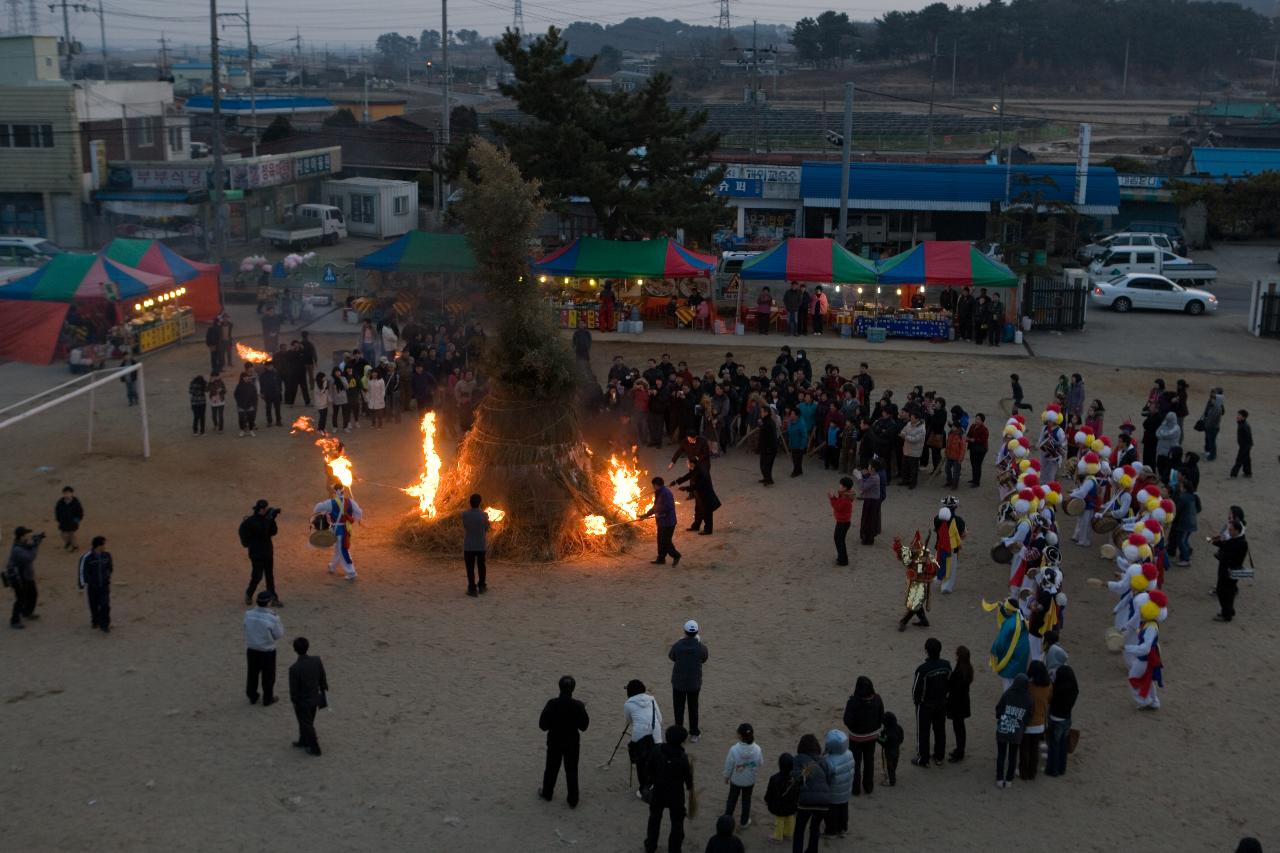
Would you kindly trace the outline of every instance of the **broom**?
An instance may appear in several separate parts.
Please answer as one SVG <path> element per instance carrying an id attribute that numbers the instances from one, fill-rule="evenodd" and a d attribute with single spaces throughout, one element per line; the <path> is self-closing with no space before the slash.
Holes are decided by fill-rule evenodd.
<path id="1" fill-rule="evenodd" d="M 698 801 L 695 787 L 689 789 L 687 814 L 690 820 L 696 817 L 698 809 Z M 695 761 L 693 757 L 689 756 L 690 774 L 692 777 Z"/>

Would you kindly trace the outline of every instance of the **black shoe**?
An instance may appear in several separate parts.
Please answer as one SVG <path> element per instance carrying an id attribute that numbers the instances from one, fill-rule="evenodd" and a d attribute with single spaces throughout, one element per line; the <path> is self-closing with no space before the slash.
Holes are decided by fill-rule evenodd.
<path id="1" fill-rule="evenodd" d="M 111 629 L 109 625 L 103 625 L 100 630 L 104 633 L 110 633 Z"/>
<path id="2" fill-rule="evenodd" d="M 928 759 L 923 759 L 919 757 L 915 757 L 910 760 L 911 765 L 924 769 L 928 769 L 929 765 Z"/>
<path id="3" fill-rule="evenodd" d="M 695 525 L 690 526 L 685 529 L 688 531 L 695 532 L 699 530 L 699 526 Z"/>
<path id="4" fill-rule="evenodd" d="M 253 606 L 253 600 L 251 594 L 246 594 L 245 597 L 245 602 L 244 602 L 246 606 Z"/>
<path id="5" fill-rule="evenodd" d="M 307 749 L 307 754 L 318 757 L 322 755 L 322 750 L 318 747 L 312 747 Z"/>
<path id="6" fill-rule="evenodd" d="M 279 608 L 283 607 L 283 603 L 277 598 L 273 598 L 270 602 L 271 607 Z"/>
<path id="7" fill-rule="evenodd" d="M 18 623 L 10 622 L 10 628 L 20 630 L 25 629 L 25 625 L 19 622 Z"/>
<path id="8" fill-rule="evenodd" d="M 91 627 L 93 629 L 98 629 L 100 624 L 96 622 L 92 622 Z"/>
<path id="9" fill-rule="evenodd" d="M 468 586 L 466 591 L 466 595 L 470 597 L 477 597 L 478 593 L 476 587 L 472 586 Z"/>
<path id="10" fill-rule="evenodd" d="M 672 558 L 672 564 L 673 568 L 678 565 L 681 559 L 681 556 L 676 556 Z"/>
<path id="11" fill-rule="evenodd" d="M 267 707 L 279 701 L 277 697 L 266 698 L 264 697 L 262 701 L 262 706 Z"/>
<path id="12" fill-rule="evenodd" d="M 37 620 L 41 618 L 39 614 L 33 613 L 29 613 L 31 614 L 26 614 L 24 618 L 28 620 Z"/>
<path id="13" fill-rule="evenodd" d="M 650 564 L 655 565 L 665 565 L 665 559 L 656 559 L 650 562 Z M 674 558 L 677 560 L 678 562 L 678 558 Z"/>
<path id="14" fill-rule="evenodd" d="M 712 531 L 708 529 L 709 530 L 701 530 L 698 535 L 712 535 Z"/>
<path id="15" fill-rule="evenodd" d="M 487 584 L 483 583 L 478 585 L 477 589 L 480 594 L 485 594 L 487 591 Z"/>
<path id="16" fill-rule="evenodd" d="M 295 741 L 290 744 L 296 748 L 307 748 L 307 745 L 301 741 Z"/>
<path id="17" fill-rule="evenodd" d="M 248 697 L 250 704 L 257 704 L 259 699 L 259 695 L 253 694 L 255 695 L 249 695 Z"/>
<path id="18" fill-rule="evenodd" d="M 964 758 L 963 754 L 953 751 L 948 757 L 948 761 L 951 763 L 960 763 Z"/>
<path id="19" fill-rule="evenodd" d="M 847 566 L 849 565 L 849 561 L 841 561 L 837 560 L 835 564 L 837 566 Z"/>

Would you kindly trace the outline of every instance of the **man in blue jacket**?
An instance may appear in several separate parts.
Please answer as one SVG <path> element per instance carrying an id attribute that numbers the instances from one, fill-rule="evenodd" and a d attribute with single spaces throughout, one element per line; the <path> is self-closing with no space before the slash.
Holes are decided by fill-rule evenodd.
<path id="1" fill-rule="evenodd" d="M 653 477 L 652 482 L 654 493 L 654 504 L 641 518 L 655 517 L 657 530 L 657 557 L 651 564 L 663 565 L 668 554 L 672 557 L 673 567 L 679 564 L 682 555 L 673 545 L 673 537 L 677 522 L 674 498 L 673 493 L 666 487 L 662 477 Z"/>
<path id="2" fill-rule="evenodd" d="M 92 627 L 106 633 L 110 633 L 110 584 L 113 571 L 112 555 L 106 551 L 106 537 L 96 536 L 92 539 L 91 550 L 80 558 L 78 573 L 78 585 L 80 589 L 87 589 L 87 596 L 91 617 Z"/>
<path id="3" fill-rule="evenodd" d="M 669 652 L 669 659 L 674 663 L 671 678 L 676 725 L 683 726 L 686 703 L 689 710 L 690 725 L 688 729 L 692 742 L 697 743 L 700 738 L 699 715 L 699 697 L 702 684 L 702 669 L 709 656 L 708 650 L 699 637 L 699 624 L 694 620 L 688 620 L 684 625 L 684 636 L 673 645 Z"/>

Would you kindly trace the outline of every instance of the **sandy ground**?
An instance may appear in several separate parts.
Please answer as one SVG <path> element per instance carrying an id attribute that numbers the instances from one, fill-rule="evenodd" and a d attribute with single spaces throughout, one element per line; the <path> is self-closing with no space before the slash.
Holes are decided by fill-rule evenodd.
<path id="1" fill-rule="evenodd" d="M 7 850 L 214 851 L 297 845 L 311 850 L 639 851 L 646 812 L 628 790 L 626 756 L 600 771 L 622 728 L 623 684 L 635 676 L 652 685 L 670 717 L 667 650 L 685 618 L 698 618 L 711 652 L 703 694 L 703 740 L 692 748 L 703 811 L 689 826 L 688 850 L 702 850 L 725 792 L 719 770 L 738 723 L 752 721 L 770 766 L 804 734 L 835 728 L 856 675 L 868 674 L 914 738 L 909 685 L 926 636 L 969 646 L 981 664 L 995 629 L 979 601 L 1002 594 L 1007 571 L 985 557 L 993 536 L 994 489 L 962 490 L 962 511 L 972 530 L 957 593 L 934 604 L 931 629 L 894 630 L 904 584 L 888 542 L 929 522 L 942 494 L 940 476 L 911 493 L 894 488 L 885 509 L 885 535 L 873 550 L 853 545 L 854 566 L 834 568 L 826 493 L 836 479 L 817 468 L 766 491 L 757 485 L 756 458 L 736 452 L 714 464 L 723 507 L 714 538 L 677 535 L 686 558 L 679 568 L 653 567 L 647 538 L 622 557 L 546 566 L 494 565 L 486 598 L 465 599 L 461 559 L 424 559 L 389 544 L 390 530 L 412 502 L 395 488 L 412 480 L 420 461 L 414 424 L 357 432 L 349 442 L 367 520 L 354 545 L 362 580 L 351 586 L 324 573 L 325 556 L 305 546 L 305 519 L 325 488 L 316 448 L 285 430 L 261 430 L 255 439 L 188 433 L 187 380 L 206 365 L 203 347 L 188 346 L 146 360 L 154 457 L 139 458 L 135 410 L 125 408 L 123 389 L 100 398 L 97 452 L 84 454 L 85 406 L 75 403 L 5 431 L 8 468 L 0 479 L 6 549 L 16 523 L 54 532 L 52 509 L 61 485 L 73 483 L 88 512 L 82 535 L 107 534 L 117 564 L 112 635 L 92 631 L 74 580 L 75 560 L 49 541 L 38 562 L 43 620 L 0 640 L 0 718 L 4 723 L 0 832 Z M 1133 710 L 1118 657 L 1103 648 L 1111 598 L 1084 581 L 1110 572 L 1094 551 L 1066 545 L 1064 565 L 1071 602 L 1064 639 L 1083 686 L 1075 722 L 1083 734 L 1068 777 L 994 789 L 992 719 L 999 681 L 981 666 L 974 689 L 968 760 L 938 771 L 901 766 L 899 785 L 852 804 L 852 837 L 823 849 L 980 851 L 1057 839 L 1061 850 L 1229 850 L 1247 832 L 1276 843 L 1280 822 L 1273 807 L 1276 637 L 1266 543 L 1275 540 L 1276 378 L 1187 375 L 1198 399 L 1211 381 L 1225 384 L 1229 406 L 1254 410 L 1257 474 L 1252 481 L 1226 479 L 1235 438 L 1226 432 L 1223 460 L 1203 465 L 1201 533 L 1212 532 L 1232 501 L 1247 508 L 1261 578 L 1243 586 L 1236 623 L 1213 623 L 1211 553 L 1198 548 L 1193 567 L 1170 572 L 1171 614 L 1162 635 L 1168 685 L 1158 714 Z M 297 733 L 289 706 L 249 706 L 243 694 L 242 593 L 248 566 L 234 529 L 256 497 L 284 507 L 275 563 L 287 636 L 308 635 L 328 668 L 333 708 L 318 719 L 325 757 L 309 758 L 288 745 Z M 972 411 L 994 412 L 1007 390 L 1007 362 L 945 346 L 933 354 L 896 353 L 871 367 L 881 389 L 924 383 Z M 565 672 L 575 674 L 594 720 L 582 743 L 583 802 L 576 811 L 535 799 L 544 753 L 536 715 Z M 1152 373 L 1116 368 L 1087 375 L 1089 394 L 1105 399 L 1110 429 L 1140 407 Z M 1040 403 L 1066 365 L 1042 359 L 1016 361 L 1031 400 Z M 669 348 L 698 368 L 718 365 L 723 346 Z M 747 849 L 768 848 L 762 778 Z M 598 373 L 616 350 L 634 360 L 656 353 L 638 343 L 596 348 Z M 772 351 L 756 350 L 743 359 L 751 368 L 772 361 Z M 656 471 L 668 458 L 649 451 L 641 459 Z"/>

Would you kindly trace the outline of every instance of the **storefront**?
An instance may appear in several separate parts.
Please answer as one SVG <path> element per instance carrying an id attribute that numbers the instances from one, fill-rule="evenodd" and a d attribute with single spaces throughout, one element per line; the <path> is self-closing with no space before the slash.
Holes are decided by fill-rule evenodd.
<path id="1" fill-rule="evenodd" d="M 796 235 L 801 213 L 800 194 L 801 167 L 797 166 L 779 166 L 736 163 L 725 166 L 725 177 L 716 189 L 717 194 L 725 199 L 735 215 L 735 238 L 731 242 L 735 248 L 768 246 Z"/>

